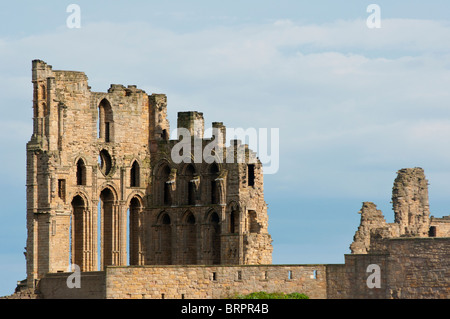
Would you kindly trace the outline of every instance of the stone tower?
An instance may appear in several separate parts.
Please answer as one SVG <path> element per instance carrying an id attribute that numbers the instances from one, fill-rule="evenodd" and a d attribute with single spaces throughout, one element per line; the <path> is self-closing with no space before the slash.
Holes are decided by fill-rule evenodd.
<path id="1" fill-rule="evenodd" d="M 394 223 L 387 223 L 381 211 L 377 209 L 376 205 L 371 202 L 364 202 L 362 208 L 359 212 L 361 215 L 361 220 L 360 225 L 354 236 L 354 240 L 350 247 L 352 253 L 359 254 L 367 254 L 373 247 L 372 243 L 373 239 L 405 237 L 425 237 L 448 236 L 449 233 L 446 219 L 438 219 L 430 217 L 428 190 L 428 181 L 425 176 L 424 170 L 418 166 L 414 168 L 404 168 L 398 171 L 392 190 L 392 202 L 394 214 Z"/>
<path id="2" fill-rule="evenodd" d="M 85 74 L 81 72 L 53 70 L 51 65 L 35 59 L 32 63 L 33 103 L 33 134 L 27 145 L 27 286 L 32 287 L 47 273 L 68 271 L 70 265 L 75 264 L 83 271 L 98 271 L 110 265 L 200 264 L 270 264 L 272 251 L 271 238 L 268 232 L 267 206 L 264 200 L 262 165 L 249 148 L 234 139 L 226 148 L 225 126 L 220 122 L 213 122 L 214 137 L 208 140 L 203 137 L 204 124 L 202 112 L 183 112 L 178 114 L 178 129 L 185 129 L 191 133 L 190 138 L 170 139 L 170 128 L 167 116 L 167 97 L 163 94 L 148 94 L 132 85 L 126 86 L 113 84 L 106 93 L 91 91 Z M 174 160 L 174 151 L 181 143 L 184 147 L 183 161 Z M 247 161 L 228 161 L 238 157 L 240 152 Z M 195 156 L 202 153 L 210 154 L 207 158 Z"/>

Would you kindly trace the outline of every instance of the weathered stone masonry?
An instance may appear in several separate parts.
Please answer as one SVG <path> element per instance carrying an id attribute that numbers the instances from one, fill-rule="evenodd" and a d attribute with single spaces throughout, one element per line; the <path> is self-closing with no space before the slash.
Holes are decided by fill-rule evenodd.
<path id="1" fill-rule="evenodd" d="M 232 140 L 221 156 L 213 148 L 209 153 L 213 161 L 195 157 L 199 144 L 201 153 L 212 143 L 225 147 L 226 129 L 222 122 L 213 122 L 213 128 L 218 136 L 217 140 L 203 138 L 204 124 L 202 112 L 179 112 L 177 128 L 189 130 L 193 144 L 187 150 L 187 159 L 196 161 L 174 162 L 171 155 L 173 148 L 180 143 L 180 138 L 170 139 L 170 129 L 167 117 L 167 97 L 163 94 L 148 94 L 132 85 L 125 87 L 114 83 L 106 93 L 91 92 L 85 73 L 70 71 L 57 71 L 43 61 L 34 60 L 32 68 L 34 124 L 32 137 L 27 146 L 27 285 L 32 288 L 46 273 L 66 272 L 71 264 L 76 264 L 84 271 L 104 270 L 107 265 L 244 264 L 271 264 L 272 240 L 267 231 L 268 224 L 267 207 L 263 195 L 262 165 L 253 152 L 236 140 Z M 237 156 L 245 156 L 246 162 L 237 162 Z"/>
<path id="2" fill-rule="evenodd" d="M 388 224 L 373 202 L 364 202 L 361 211 L 361 222 L 350 248 L 352 253 L 345 255 L 345 265 L 271 265 L 272 240 L 268 232 L 267 206 L 264 200 L 262 165 L 253 152 L 236 140 L 232 140 L 222 153 L 209 151 L 212 161 L 198 160 L 196 153 L 208 150 L 211 145 L 225 146 L 226 129 L 222 122 L 212 122 L 215 138 L 205 139 L 203 114 L 198 112 L 179 112 L 177 127 L 190 133 L 189 139 L 181 136 L 170 140 L 170 127 L 167 118 L 167 97 L 163 94 L 147 94 L 134 86 L 111 85 L 107 93 L 91 92 L 85 73 L 70 71 L 57 71 L 43 61 L 35 60 L 32 67 L 33 97 L 33 134 L 27 145 L 27 278 L 19 284 L 12 298 L 226 298 L 236 294 L 263 290 L 269 292 L 302 292 L 313 298 L 450 298 L 450 217 L 436 218 L 430 215 L 428 200 L 428 183 L 422 168 L 409 168 L 400 170 L 393 186 L 392 199 L 395 221 Z M 71 263 L 81 268 L 81 288 L 69 288 L 66 283 Z M 368 265 L 380 266 L 381 288 L 371 288 L 367 286 Z M 178 162 L 173 160 L 172 152 L 181 144 L 190 140 L 187 158 L 195 161 Z M 236 161 L 242 155 L 244 162 Z"/>

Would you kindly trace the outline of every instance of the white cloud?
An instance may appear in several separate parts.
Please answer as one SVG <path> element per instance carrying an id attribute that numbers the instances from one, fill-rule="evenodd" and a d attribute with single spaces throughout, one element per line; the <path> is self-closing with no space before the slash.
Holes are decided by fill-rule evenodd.
<path id="1" fill-rule="evenodd" d="M 11 62 L 2 66 L 1 83 L 6 83 L 11 77 L 21 80 L 8 88 L 9 99 L 23 99 L 25 85 L 20 83 L 30 72 L 31 59 L 36 58 L 44 59 L 56 69 L 73 69 L 87 72 L 93 90 L 105 91 L 111 83 L 135 84 L 149 92 L 167 93 L 172 129 L 176 126 L 175 115 L 178 110 L 195 109 L 204 112 L 207 121 L 223 121 L 228 127 L 279 127 L 281 136 L 281 164 L 290 168 L 301 164 L 300 177 L 283 167 L 276 179 L 289 182 L 287 189 L 305 188 L 314 194 L 311 184 L 322 185 L 320 189 L 351 197 L 363 171 L 367 179 L 376 178 L 381 166 L 388 172 L 416 162 L 432 167 L 442 164 L 449 156 L 436 139 L 446 137 L 448 125 L 442 118 L 450 118 L 449 104 L 450 28 L 447 22 L 422 20 L 384 19 L 380 30 L 367 29 L 365 20 L 343 21 L 319 25 L 302 25 L 289 20 L 279 20 L 274 23 L 216 27 L 199 31 L 177 32 L 156 27 L 149 23 L 114 24 L 105 22 L 85 25 L 78 31 L 62 28 L 52 33 L 14 40 L 4 39 L 0 41 L 0 58 Z M 359 191 L 377 194 L 376 185 L 371 184 Z M 338 180 L 348 180 L 345 188 Z M 332 184 L 326 180 L 334 175 Z"/>

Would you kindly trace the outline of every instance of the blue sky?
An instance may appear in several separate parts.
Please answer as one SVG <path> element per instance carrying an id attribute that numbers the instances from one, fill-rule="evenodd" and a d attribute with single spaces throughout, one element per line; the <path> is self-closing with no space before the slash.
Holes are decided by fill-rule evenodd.
<path id="1" fill-rule="evenodd" d="M 429 189 L 431 214 L 438 217 L 450 214 L 450 150 L 447 146 L 450 133 L 450 4 L 446 1 L 324 1 L 251 1 L 17 1 L 4 3 L 0 12 L 0 140 L 2 152 L 0 170 L 0 191 L 2 202 L 0 232 L 0 295 L 12 294 L 17 280 L 25 279 L 25 260 L 23 254 L 26 239 L 25 200 L 25 146 L 32 133 L 31 60 L 41 59 L 59 69 L 84 71 L 93 91 L 106 91 L 110 84 L 134 84 L 148 93 L 167 93 L 168 110 L 172 128 L 176 125 L 176 112 L 190 110 L 203 112 L 207 124 L 222 120 L 227 127 L 280 128 L 280 168 L 277 174 L 265 175 L 265 194 L 269 209 L 269 229 L 274 241 L 273 263 L 342 263 L 359 222 L 358 212 L 363 201 L 374 201 L 390 223 L 394 219 L 390 201 L 392 185 L 398 170 L 405 167 L 423 167 L 430 183 Z M 78 3 L 81 9 L 81 29 L 70 29 L 66 27 L 67 5 Z M 381 7 L 381 29 L 368 29 L 366 7 L 373 2 Z"/>

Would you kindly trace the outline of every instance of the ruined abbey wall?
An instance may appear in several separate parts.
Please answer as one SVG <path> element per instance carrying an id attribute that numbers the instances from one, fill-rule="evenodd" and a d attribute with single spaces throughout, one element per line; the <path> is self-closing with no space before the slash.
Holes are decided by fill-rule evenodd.
<path id="1" fill-rule="evenodd" d="M 49 274 L 40 281 L 38 288 L 41 298 L 85 298 L 184 299 L 206 299 L 229 298 L 236 294 L 243 294 L 257 291 L 276 292 L 295 292 L 304 293 L 313 299 L 415 299 L 419 298 L 446 299 L 450 296 L 450 238 L 397 238 L 381 240 L 377 245 L 377 251 L 369 254 L 345 254 L 345 264 L 325 265 L 246 265 L 224 266 L 141 266 L 134 267 L 108 266 L 104 272 L 82 273 L 80 289 L 67 287 L 66 282 L 71 273 Z M 370 265 L 378 265 L 380 270 L 380 287 L 369 287 L 367 283 L 370 274 L 367 270 Z"/>
<path id="2" fill-rule="evenodd" d="M 47 273 L 66 272 L 72 264 L 78 265 L 83 272 L 102 270 L 109 265 L 242 264 L 271 264 L 272 240 L 268 232 L 267 206 L 264 200 L 262 164 L 247 146 L 234 139 L 226 148 L 226 128 L 221 121 L 212 123 L 215 136 L 205 139 L 203 114 L 199 112 L 179 112 L 177 125 L 178 131 L 187 130 L 190 136 L 170 136 L 170 125 L 167 119 L 167 97 L 163 94 L 148 94 L 132 85 L 112 84 L 107 92 L 92 92 L 87 77 L 83 72 L 53 70 L 52 66 L 39 59 L 32 62 L 33 104 L 33 133 L 27 145 L 27 245 L 26 249 L 28 286 L 33 287 Z M 180 153 L 184 158 L 176 160 Z"/>
<path id="3" fill-rule="evenodd" d="M 27 145 L 27 279 L 21 282 L 12 298 L 224 298 L 257 291 L 306 293 L 310 298 L 346 299 L 365 298 L 386 299 L 407 298 L 450 298 L 450 217 L 436 218 L 430 215 L 428 199 L 428 183 L 422 168 L 400 169 L 391 192 L 395 221 L 389 224 L 373 202 L 364 202 L 360 211 L 361 221 L 350 248 L 352 253 L 345 256 L 345 265 L 272 265 L 272 239 L 268 232 L 267 205 L 264 200 L 262 165 L 254 153 L 238 140 L 233 140 L 225 147 L 226 129 L 222 122 L 212 122 L 214 138 L 204 138 L 203 114 L 199 112 L 179 112 L 177 126 L 179 136 L 170 136 L 170 126 L 167 117 L 167 97 L 163 94 L 147 94 L 134 86 L 112 85 L 106 93 L 91 91 L 84 72 L 57 71 L 42 61 L 36 59 L 33 63 L 33 134 Z M 68 269 L 74 264 L 80 267 L 81 288 L 70 288 L 66 282 L 72 274 Z M 373 265 L 377 266 L 380 286 L 374 287 L 367 283 Z M 184 158 L 177 161 L 173 156 L 182 153 Z M 181 136 L 184 129 L 189 136 Z"/>
<path id="4" fill-rule="evenodd" d="M 394 223 L 387 223 L 381 211 L 377 209 L 376 205 L 371 202 L 364 202 L 360 211 L 361 217 L 360 225 L 354 236 L 354 240 L 350 247 L 352 253 L 361 254 L 370 252 L 371 248 L 371 238 L 376 238 L 418 237 L 422 238 L 433 237 L 450 237 L 450 220 L 448 216 L 443 218 L 435 218 L 430 215 L 428 197 L 428 183 L 422 168 L 406 168 L 398 171 L 397 177 L 394 182 L 392 194 L 392 200 L 394 215 Z"/>

